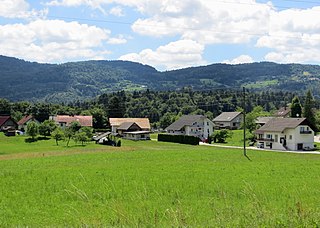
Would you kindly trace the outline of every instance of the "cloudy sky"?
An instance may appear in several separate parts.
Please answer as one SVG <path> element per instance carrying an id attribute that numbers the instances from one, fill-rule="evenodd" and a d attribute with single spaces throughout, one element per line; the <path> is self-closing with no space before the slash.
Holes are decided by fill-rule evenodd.
<path id="1" fill-rule="evenodd" d="M 261 61 L 271 61 L 281 63 L 305 63 L 320 64 L 320 0 L 277 0 L 272 1 L 258 0 L 38 0 L 0 0 L 0 55 L 11 56 L 27 60 L 48 63 L 60 63 L 90 59 L 127 60 L 149 64 L 161 71 L 221 62 L 234 64 Z"/>

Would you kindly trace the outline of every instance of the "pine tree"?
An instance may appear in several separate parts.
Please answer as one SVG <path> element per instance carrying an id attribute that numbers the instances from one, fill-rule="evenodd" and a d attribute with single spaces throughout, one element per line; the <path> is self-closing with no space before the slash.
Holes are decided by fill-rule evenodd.
<path id="1" fill-rule="evenodd" d="M 298 97 L 296 96 L 292 99 L 291 106 L 291 117 L 295 118 L 303 116 L 302 115 L 302 109 L 300 101 Z"/>
<path id="2" fill-rule="evenodd" d="M 307 91 L 307 92 L 305 101 L 303 109 L 303 116 L 308 120 L 310 124 L 314 127 L 316 126 L 316 121 L 315 114 L 313 110 L 314 106 L 314 99 L 310 90 Z"/>

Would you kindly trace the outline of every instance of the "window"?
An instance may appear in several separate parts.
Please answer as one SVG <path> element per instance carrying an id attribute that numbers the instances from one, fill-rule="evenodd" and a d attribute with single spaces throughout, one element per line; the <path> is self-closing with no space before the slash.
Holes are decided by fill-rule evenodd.
<path id="1" fill-rule="evenodd" d="M 275 135 L 275 142 L 278 142 L 278 135 Z"/>
<path id="2" fill-rule="evenodd" d="M 289 135 L 289 140 L 292 140 L 292 135 Z"/>
<path id="3" fill-rule="evenodd" d="M 209 126 L 209 122 L 207 122 L 207 126 Z"/>
<path id="4" fill-rule="evenodd" d="M 267 134 L 266 137 L 268 139 L 272 139 L 272 134 Z"/>

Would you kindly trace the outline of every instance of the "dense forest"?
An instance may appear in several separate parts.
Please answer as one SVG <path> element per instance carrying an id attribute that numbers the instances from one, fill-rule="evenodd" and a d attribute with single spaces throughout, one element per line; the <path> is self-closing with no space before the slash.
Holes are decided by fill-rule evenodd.
<path id="1" fill-rule="evenodd" d="M 105 93 L 111 93 L 121 91 L 145 91 L 148 89 L 154 91 L 179 91 L 186 87 L 190 87 L 194 91 L 213 91 L 219 89 L 238 89 L 245 87 L 253 91 L 293 92 L 297 94 L 305 94 L 307 89 L 311 89 L 315 97 L 320 96 L 320 66 L 312 65 L 290 64 L 279 64 L 267 62 L 234 65 L 222 64 L 214 64 L 206 66 L 188 68 L 179 70 L 160 72 L 150 66 L 140 64 L 126 61 L 88 61 L 60 64 L 41 64 L 34 62 L 29 62 L 10 57 L 0 56 L 0 97 L 13 101 L 49 102 L 54 103 L 65 103 L 74 102 L 78 100 L 89 100 Z"/>
<path id="2" fill-rule="evenodd" d="M 112 93 L 106 93 L 96 98 L 89 101 L 77 101 L 66 104 L 68 105 L 45 103 L 32 103 L 24 101 L 18 102 L 10 102 L 5 99 L 0 99 L 0 115 L 11 114 L 17 121 L 24 115 L 29 114 L 33 114 L 38 120 L 43 121 L 51 115 L 62 114 L 74 115 L 79 114 L 93 115 L 94 121 L 94 127 L 99 129 L 108 127 L 108 117 L 148 117 L 154 128 L 165 128 L 180 116 L 190 114 L 202 114 L 212 119 L 224 111 L 229 111 L 242 110 L 245 102 L 245 108 L 246 112 L 251 112 L 256 106 L 261 106 L 264 111 L 271 113 L 281 107 L 288 106 L 291 102 L 295 94 L 288 92 L 271 92 L 267 91 L 257 92 L 246 89 L 246 99 L 244 100 L 242 90 L 195 91 L 190 88 L 185 88 L 179 91 L 153 91 L 147 90 L 143 91 L 127 92 L 123 91 Z M 319 109 L 319 100 L 314 104 L 314 108 Z M 300 100 L 303 105 L 305 97 L 301 95 Z"/>

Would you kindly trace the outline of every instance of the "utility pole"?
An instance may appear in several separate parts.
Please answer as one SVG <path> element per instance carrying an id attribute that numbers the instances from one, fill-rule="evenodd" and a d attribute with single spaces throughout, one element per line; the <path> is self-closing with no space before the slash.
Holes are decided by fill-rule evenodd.
<path id="1" fill-rule="evenodd" d="M 243 153 L 246 158 L 250 161 L 252 160 L 247 156 L 246 147 L 246 90 L 244 86 L 243 88 L 243 142 L 244 140 L 243 149 Z"/>

